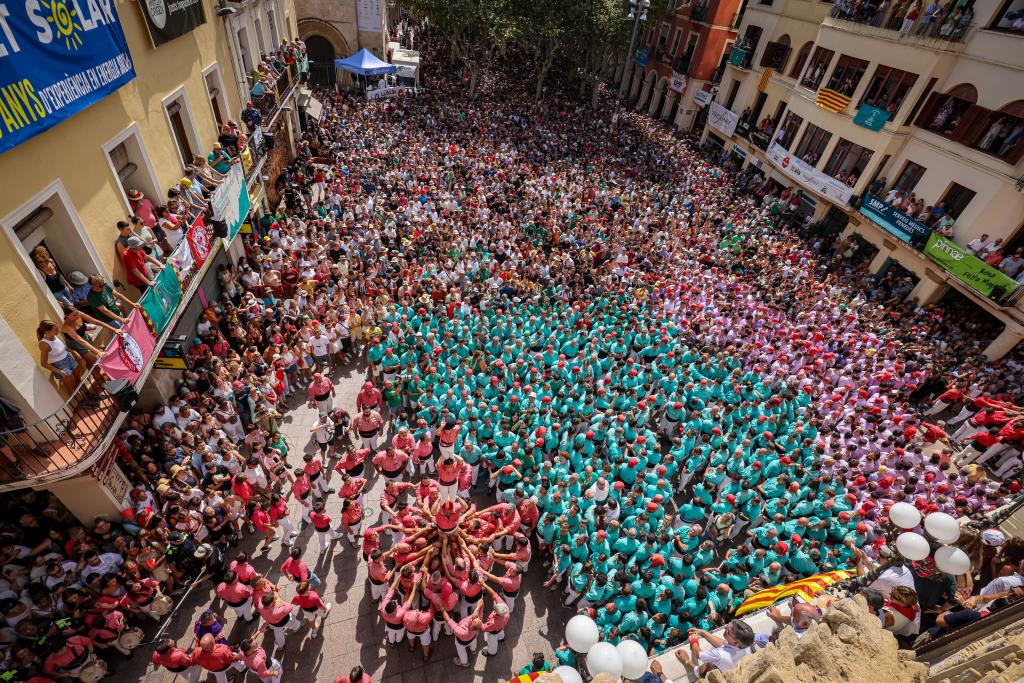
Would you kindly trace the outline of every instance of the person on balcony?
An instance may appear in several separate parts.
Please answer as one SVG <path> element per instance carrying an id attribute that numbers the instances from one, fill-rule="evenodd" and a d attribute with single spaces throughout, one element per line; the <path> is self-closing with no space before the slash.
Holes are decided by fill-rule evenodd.
<path id="1" fill-rule="evenodd" d="M 146 254 L 143 250 L 143 239 L 133 236 L 127 240 L 127 247 L 123 250 L 121 255 L 123 264 L 127 273 L 127 282 L 139 289 L 140 294 L 144 294 L 147 289 L 155 284 L 150 273 L 149 266 L 153 266 L 158 271 L 162 270 L 165 264 Z"/>
<path id="2" fill-rule="evenodd" d="M 250 99 L 246 104 L 241 116 L 242 120 L 246 125 L 250 134 L 254 132 L 256 128 L 260 126 L 262 122 L 262 115 Z"/>
<path id="3" fill-rule="evenodd" d="M 51 320 L 42 320 L 39 325 L 36 334 L 39 341 L 40 364 L 53 375 L 53 377 L 62 383 L 69 396 L 73 394 L 83 373 L 84 369 L 69 351 L 67 345 L 59 335 L 61 328 L 59 324 Z"/>

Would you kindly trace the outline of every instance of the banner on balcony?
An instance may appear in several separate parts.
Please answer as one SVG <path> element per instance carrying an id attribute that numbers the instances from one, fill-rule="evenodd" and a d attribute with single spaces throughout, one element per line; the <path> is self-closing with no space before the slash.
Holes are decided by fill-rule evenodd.
<path id="1" fill-rule="evenodd" d="M 168 265 L 156 276 L 154 286 L 150 287 L 140 301 L 141 306 L 147 317 L 154 334 L 159 336 L 173 316 L 181 299 L 181 288 L 179 278 L 173 267 Z"/>
<path id="2" fill-rule="evenodd" d="M 113 2 L 96 3 L 61 0 L 0 3 L 0 58 L 0 154 L 49 129 L 105 98 L 136 77 L 129 48 Z"/>
<path id="3" fill-rule="evenodd" d="M 817 91 L 816 105 L 831 112 L 836 113 L 845 108 L 851 100 L 851 98 L 831 88 L 824 87 Z"/>
<path id="4" fill-rule="evenodd" d="M 687 88 L 688 79 L 686 75 L 678 72 L 673 71 L 669 87 L 673 91 L 682 93 Z"/>
<path id="5" fill-rule="evenodd" d="M 649 52 L 647 48 L 638 47 L 636 52 L 635 61 L 636 65 L 640 67 L 645 67 L 648 61 Z"/>
<path id="6" fill-rule="evenodd" d="M 796 181 L 806 188 L 839 205 L 844 205 L 848 204 L 852 195 L 852 188 L 811 166 L 794 155 L 790 154 L 786 149 L 777 143 L 772 143 L 767 150 L 768 159 L 787 176 Z"/>
<path id="7" fill-rule="evenodd" d="M 972 288 L 987 297 L 999 300 L 1010 294 L 1019 286 L 1017 282 L 1000 271 L 990 266 L 972 254 L 965 248 L 940 235 L 933 233 L 930 237 L 924 251 L 926 255 L 947 271 Z"/>
<path id="8" fill-rule="evenodd" d="M 697 106 L 703 107 L 710 103 L 712 99 L 712 95 L 710 92 L 703 90 L 698 90 L 694 92 L 694 101 Z"/>
<path id="9" fill-rule="evenodd" d="M 130 316 L 118 335 L 113 340 L 99 364 L 104 373 L 112 379 L 123 379 L 134 383 L 139 377 L 153 353 L 156 340 L 139 311 L 135 310 Z"/>
<path id="10" fill-rule="evenodd" d="M 859 210 L 861 214 L 900 239 L 919 250 L 923 250 L 927 244 L 932 231 L 928 227 L 895 208 L 888 205 L 881 199 L 873 195 L 865 193 L 863 201 Z"/>
<path id="11" fill-rule="evenodd" d="M 708 110 L 707 124 L 730 137 L 735 133 L 739 120 L 738 115 L 716 102 L 712 102 Z"/>
<path id="12" fill-rule="evenodd" d="M 229 171 L 225 180 L 214 193 L 211 200 L 214 220 L 223 221 L 227 226 L 227 244 L 233 240 L 248 215 L 250 207 L 250 200 L 247 189 L 243 170 L 237 163 Z"/>
<path id="13" fill-rule="evenodd" d="M 864 103 L 860 107 L 854 119 L 854 123 L 874 131 L 879 131 L 891 117 L 891 113 L 880 108 Z"/>
<path id="14" fill-rule="evenodd" d="M 730 54 L 729 63 L 738 68 L 743 68 L 744 60 L 747 53 L 744 49 L 734 47 Z"/>

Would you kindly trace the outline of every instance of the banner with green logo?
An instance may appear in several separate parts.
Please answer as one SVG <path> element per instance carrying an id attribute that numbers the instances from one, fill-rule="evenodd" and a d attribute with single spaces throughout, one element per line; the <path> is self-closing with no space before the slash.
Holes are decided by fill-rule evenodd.
<path id="1" fill-rule="evenodd" d="M 214 193 L 211 200 L 214 220 L 223 221 L 227 226 L 227 244 L 231 242 L 247 218 L 250 208 L 250 203 L 243 169 L 240 164 L 235 164 L 230 169 L 225 180 Z"/>
<path id="2" fill-rule="evenodd" d="M 155 333 L 158 337 L 173 316 L 181 299 L 181 286 L 179 278 L 172 266 L 168 264 L 155 278 L 155 283 L 139 301 Z"/>
<path id="3" fill-rule="evenodd" d="M 734 47 L 730 54 L 729 61 L 734 67 L 743 68 L 745 59 L 747 52 L 743 49 Z"/>
<path id="4" fill-rule="evenodd" d="M 1014 280 L 970 253 L 967 249 L 933 232 L 923 252 L 934 261 L 969 286 L 985 296 L 999 300 L 1004 298 L 1015 290 L 1018 285 Z"/>
<path id="5" fill-rule="evenodd" d="M 865 103 L 860 106 L 854 119 L 854 123 L 874 131 L 879 131 L 891 117 L 891 113 L 880 108 Z"/>

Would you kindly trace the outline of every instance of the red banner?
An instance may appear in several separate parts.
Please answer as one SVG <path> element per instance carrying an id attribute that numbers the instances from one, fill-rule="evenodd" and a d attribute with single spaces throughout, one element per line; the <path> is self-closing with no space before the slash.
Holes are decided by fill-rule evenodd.
<path id="1" fill-rule="evenodd" d="M 193 224 L 186 235 L 193 258 L 195 267 L 198 271 L 209 255 L 211 250 L 211 244 L 205 228 L 203 217 L 200 215 Z"/>
<path id="2" fill-rule="evenodd" d="M 156 340 L 139 309 L 131 313 L 127 322 L 122 328 L 118 336 L 116 336 L 99 363 L 100 368 L 112 379 L 124 379 L 134 383 L 139 377 L 154 351 Z"/>

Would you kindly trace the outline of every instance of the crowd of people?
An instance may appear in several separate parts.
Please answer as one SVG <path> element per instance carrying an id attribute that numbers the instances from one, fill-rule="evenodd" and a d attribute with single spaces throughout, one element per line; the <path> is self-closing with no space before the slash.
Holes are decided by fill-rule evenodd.
<path id="1" fill-rule="evenodd" d="M 886 560 L 886 510 L 896 501 L 961 517 L 992 511 L 1021 490 L 1018 480 L 993 478 L 982 464 L 1009 475 L 1020 465 L 1020 363 L 987 364 L 971 332 L 938 308 L 882 305 L 861 264 L 802 239 L 787 189 L 765 184 L 744 189 L 692 140 L 675 139 L 656 122 L 628 115 L 611 127 L 609 108 L 594 112 L 558 95 L 528 106 L 515 81 L 484 74 L 481 97 L 470 104 L 454 75 L 441 71 L 417 97 L 369 103 L 325 91 L 322 123 L 309 129 L 281 183 L 283 204 L 258 222 L 241 261 L 217 268 L 221 295 L 200 316 L 177 393 L 153 411 L 134 410 L 116 442 L 120 463 L 135 485 L 122 520 L 76 521 L 52 495 L 26 491 L 7 497 L 1 537 L 5 667 L 18 681 L 75 678 L 110 650 L 127 651 L 122 634 L 157 617 L 177 595 L 210 579 L 217 602 L 196 624 L 192 647 L 163 640 L 151 660 L 194 681 L 204 671 L 223 682 L 231 669 L 247 669 L 266 682 L 280 679 L 287 641 L 323 629 L 332 590 L 304 561 L 303 531 L 311 526 L 321 555 L 345 538 L 368 563 L 370 588 L 391 645 L 420 646 L 426 659 L 442 630 L 455 636 L 459 665 L 466 665 L 482 637 L 485 655 L 496 653 L 527 567 L 546 572 L 545 585 L 571 607 L 592 614 L 606 640 L 635 639 L 653 654 L 728 622 L 744 598 L 761 588 L 840 567 L 870 568 Z M 950 589 L 896 596 L 915 604 L 917 634 L 926 607 L 968 608 L 970 576 L 947 580 Z M 309 448 L 284 437 L 281 420 L 297 402 L 318 408 Z M 258 540 L 257 555 L 280 543 L 291 548 L 283 565 L 262 575 L 236 546 L 248 535 Z M 366 363 L 366 383 L 353 407 L 336 401 L 337 370 Z M 998 554 L 999 577 L 1019 576 L 1020 544 L 1004 538 L 985 558 Z M 236 620 L 273 633 L 273 648 L 253 632 L 237 646 L 226 643 L 227 608 Z M 367 510 L 362 493 L 379 477 L 386 482 L 379 511 Z M 179 200 L 201 211 L 200 182 L 180 187 Z M 459 551 L 433 551 L 457 528 Z M 935 580 L 935 565 L 921 564 L 913 576 Z M 343 500 L 334 520 L 327 507 L 336 495 Z M 558 649 L 559 662 L 575 663 L 569 648 Z M 958 440 L 984 447 L 960 454 Z M 359 668 L 348 679 L 370 680 Z"/>

